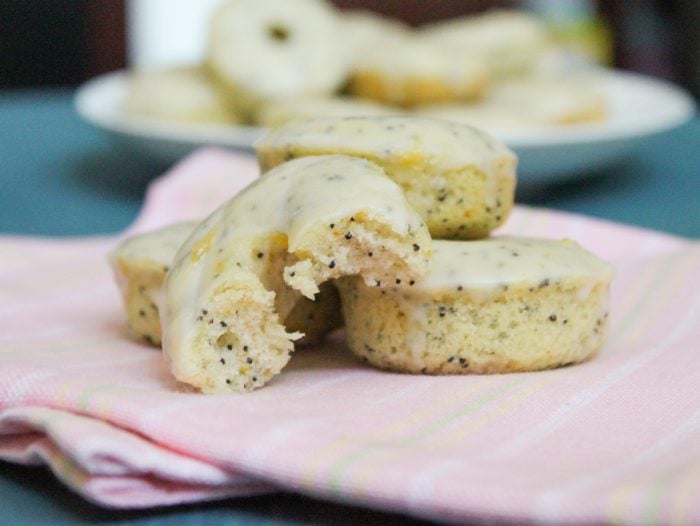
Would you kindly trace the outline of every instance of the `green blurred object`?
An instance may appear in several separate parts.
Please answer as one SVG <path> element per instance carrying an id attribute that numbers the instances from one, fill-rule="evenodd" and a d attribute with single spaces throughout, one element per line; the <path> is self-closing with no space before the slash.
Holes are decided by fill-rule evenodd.
<path id="1" fill-rule="evenodd" d="M 545 22 L 552 32 L 556 43 L 564 47 L 572 53 L 581 56 L 594 63 L 602 65 L 612 65 L 614 60 L 613 49 L 613 36 L 610 26 L 600 17 L 594 1 L 590 0 L 526 0 L 522 3 Z"/>

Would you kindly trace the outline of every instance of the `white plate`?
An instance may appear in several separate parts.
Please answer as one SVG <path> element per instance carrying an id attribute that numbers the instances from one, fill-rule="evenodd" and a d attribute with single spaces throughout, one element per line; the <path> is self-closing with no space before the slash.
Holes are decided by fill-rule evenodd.
<path id="1" fill-rule="evenodd" d="M 608 102 L 610 118 L 601 123 L 560 126 L 546 129 L 495 133 L 520 156 L 519 181 L 524 183 L 554 180 L 601 169 L 625 157 L 646 137 L 679 126 L 693 116 L 695 108 L 692 98 L 680 88 L 663 81 L 634 74 L 615 71 L 604 71 L 598 74 L 598 86 Z M 173 163 L 194 149 L 206 144 L 250 151 L 254 141 L 264 134 L 265 129 L 259 127 L 166 122 L 128 117 L 121 108 L 127 87 L 127 72 L 115 72 L 92 79 L 78 89 L 75 102 L 78 113 L 87 121 L 106 132 L 124 146 L 162 162 Z"/>

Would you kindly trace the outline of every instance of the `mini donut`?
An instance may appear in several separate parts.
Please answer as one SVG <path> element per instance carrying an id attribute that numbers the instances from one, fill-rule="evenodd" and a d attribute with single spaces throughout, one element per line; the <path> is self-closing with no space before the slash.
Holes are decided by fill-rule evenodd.
<path id="1" fill-rule="evenodd" d="M 474 242 L 433 241 L 433 268 L 425 278 L 407 288 L 403 282 L 392 289 L 376 290 L 353 278 L 344 278 L 338 281 L 349 345 L 353 352 L 374 366 L 401 372 L 435 374 L 493 373 L 540 370 L 583 361 L 595 354 L 604 342 L 608 326 L 609 287 L 613 274 L 612 267 L 573 242 L 507 237 L 496 237 Z"/>
<path id="2" fill-rule="evenodd" d="M 421 38 L 432 43 L 445 50 L 453 52 L 457 51 L 471 56 L 481 58 L 488 68 L 490 74 L 495 78 L 511 77 L 531 71 L 536 65 L 539 58 L 551 43 L 551 38 L 545 25 L 536 17 L 521 11 L 503 10 L 495 10 L 480 15 L 457 18 L 431 24 L 419 30 Z"/>
<path id="3" fill-rule="evenodd" d="M 129 329 L 136 337 L 156 346 L 160 346 L 162 338 L 158 304 L 161 298 L 164 280 L 178 250 L 195 228 L 198 223 L 188 222 L 173 225 L 128 238 L 109 254 L 109 260 L 122 295 Z M 313 301 L 298 295 L 278 294 L 275 299 L 277 311 L 289 311 L 284 318 L 284 325 L 289 332 L 300 332 L 305 336 L 297 342 L 298 345 L 311 344 L 321 339 L 324 335 L 342 324 L 338 294 L 335 288 L 328 282 L 320 285 L 320 292 Z M 290 310 L 289 301 L 294 302 Z"/>
<path id="4" fill-rule="evenodd" d="M 484 237 L 505 221 L 512 207 L 515 187 L 517 158 L 513 152 L 489 135 L 466 125 L 421 117 L 390 116 L 375 117 L 320 118 L 306 121 L 291 122 L 272 131 L 254 145 L 263 172 L 291 158 L 334 153 L 363 157 L 381 166 L 389 176 L 402 187 L 409 202 L 425 220 L 433 238 L 472 239 Z"/>
<path id="5" fill-rule="evenodd" d="M 176 253 L 185 240 L 193 231 L 197 223 L 187 222 L 173 225 L 147 233 L 133 236 L 125 240 L 109 254 L 109 261 L 122 296 L 129 330 L 136 337 L 158 347 L 161 343 L 161 327 L 159 318 L 158 299 L 160 297 L 165 276 L 173 262 Z"/>
<path id="6" fill-rule="evenodd" d="M 271 101 L 263 104 L 255 118 L 257 124 L 269 127 L 275 127 L 294 120 L 306 120 L 318 117 L 330 117 L 396 115 L 403 113 L 401 109 L 381 104 L 367 100 L 343 97 L 327 97 L 323 98 L 294 98 Z"/>
<path id="7" fill-rule="evenodd" d="M 339 36 L 342 30 L 336 13 L 329 3 L 318 0 L 229 0 L 212 16 L 209 34 L 208 63 L 215 75 L 230 91 L 231 98 L 245 114 L 250 113 L 264 100 L 310 95 L 326 95 L 336 90 L 345 79 L 349 65 L 349 52 Z"/>
<path id="8" fill-rule="evenodd" d="M 381 287 L 397 279 L 415 281 L 427 272 L 430 262 L 430 236 L 418 214 L 407 203 L 399 186 L 389 179 L 379 167 L 365 160 L 346 156 L 321 156 L 292 160 L 274 169 L 222 206 L 198 226 L 179 251 L 165 281 L 165 300 L 161 315 L 163 347 L 173 375 L 179 380 L 206 392 L 242 392 L 260 387 L 281 371 L 301 334 L 289 332 L 282 323 L 294 302 L 283 302 L 289 306 L 276 308 L 275 297 L 298 291 L 310 299 L 319 292 L 319 283 L 345 275 L 360 275 L 369 286 Z"/>
<path id="9" fill-rule="evenodd" d="M 523 130 L 531 129 L 535 124 L 525 115 L 518 111 L 514 111 L 508 108 L 483 101 L 479 101 L 475 103 L 456 103 L 427 105 L 414 108 L 414 114 L 418 116 L 440 119 L 460 123 L 478 128 L 491 133 L 499 133 L 504 131 Z"/>
<path id="10" fill-rule="evenodd" d="M 361 64 L 364 56 L 373 53 L 387 43 L 402 38 L 410 38 L 414 31 L 411 27 L 400 21 L 369 10 L 356 9 L 343 11 L 341 19 L 344 34 L 352 53 L 353 64 Z"/>
<path id="11" fill-rule="evenodd" d="M 184 67 L 174 69 L 134 72 L 129 77 L 123 108 L 125 113 L 130 117 L 194 123 L 221 123 L 225 124 L 238 123 L 240 119 L 218 87 L 206 74 L 201 67 Z"/>
<path id="12" fill-rule="evenodd" d="M 428 105 L 415 108 L 415 113 L 419 115 L 459 122 L 497 133 L 505 131 L 532 131 L 543 130 L 548 127 L 599 121 L 607 117 L 607 107 L 604 96 L 594 88 L 589 78 L 525 77 L 496 83 L 484 99 L 472 104 L 444 104 Z"/>
<path id="13" fill-rule="evenodd" d="M 374 49 L 365 53 L 357 58 L 348 82 L 347 91 L 352 95 L 391 104 L 410 107 L 420 104 L 471 100 L 483 95 L 489 84 L 488 71 L 482 59 L 458 50 L 443 49 L 429 41 L 411 36 L 405 37 L 398 36 L 384 41 Z"/>
<path id="14" fill-rule="evenodd" d="M 534 125 L 558 125 L 598 121 L 607 118 L 607 105 L 604 97 L 595 87 L 593 78 L 582 76 L 565 78 L 558 76 L 533 76 L 504 81 L 494 85 L 486 98 L 491 106 L 499 107 L 518 115 Z"/>

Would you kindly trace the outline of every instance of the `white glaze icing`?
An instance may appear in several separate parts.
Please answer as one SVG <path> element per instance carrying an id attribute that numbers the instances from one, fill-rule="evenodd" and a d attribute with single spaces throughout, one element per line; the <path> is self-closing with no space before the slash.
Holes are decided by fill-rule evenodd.
<path id="1" fill-rule="evenodd" d="M 453 241 L 433 240 L 433 265 L 430 273 L 414 285 L 411 292 L 433 294 L 438 291 L 463 291 L 473 297 L 487 299 L 507 285 L 519 284 L 536 287 L 545 284 L 553 284 L 560 280 L 573 278 L 582 280 L 580 294 L 585 295 L 595 283 L 609 283 L 614 275 L 612 266 L 582 248 L 576 243 L 570 240 L 555 241 L 551 240 L 508 237 L 504 236 L 475 241 Z"/>
<path id="2" fill-rule="evenodd" d="M 318 0 L 234 0 L 227 2 L 212 18 L 209 59 L 214 68 L 227 79 L 258 97 L 265 99 L 297 95 L 330 93 L 344 80 L 349 64 L 349 52 L 337 35 L 342 31 L 337 15 L 327 3 Z"/>
<path id="3" fill-rule="evenodd" d="M 329 117 L 297 122 L 291 122 L 272 131 L 255 144 L 255 149 L 262 154 L 267 150 L 298 148 L 311 151 L 369 155 L 384 161 L 426 157 L 436 169 L 449 170 L 474 166 L 491 176 L 500 173 L 515 177 L 516 155 L 499 141 L 487 134 L 468 125 L 423 117 L 389 116 L 369 117 Z"/>
<path id="4" fill-rule="evenodd" d="M 259 124 L 266 126 L 278 126 L 292 120 L 302 120 L 321 117 L 363 116 L 374 115 L 397 115 L 403 113 L 400 109 L 390 106 L 384 105 L 368 100 L 358 98 L 338 97 L 316 97 L 310 98 L 304 97 L 275 100 L 265 104 L 256 118 Z"/>
<path id="5" fill-rule="evenodd" d="M 524 45 L 531 42 L 540 43 L 547 40 L 548 36 L 545 26 L 537 18 L 523 12 L 499 10 L 476 16 L 457 18 L 427 26 L 424 30 L 424 34 L 448 35 L 461 43 L 468 44 L 478 49 L 490 50 L 508 45 Z"/>
<path id="6" fill-rule="evenodd" d="M 421 30 L 421 37 L 449 48 L 456 48 L 483 57 L 489 61 L 491 67 L 498 69 L 508 65 L 512 62 L 534 59 L 534 55 L 548 44 L 549 36 L 546 27 L 537 18 L 523 12 L 499 10 L 485 13 L 478 16 L 461 17 L 429 25 Z M 506 64 L 492 63 L 500 60 Z"/>
<path id="7" fill-rule="evenodd" d="M 572 121 L 600 118 L 606 110 L 605 98 L 595 87 L 595 77 L 579 74 L 579 75 L 526 77 L 508 80 L 495 85 L 487 97 L 487 103 L 493 107 L 499 107 L 520 115 L 532 123 L 542 125 L 564 123 Z"/>
<path id="8" fill-rule="evenodd" d="M 178 250 L 194 229 L 197 223 L 193 222 L 184 222 L 171 225 L 126 239 L 109 257 L 113 260 L 120 257 L 133 258 L 151 261 L 156 264 L 161 264 L 165 266 L 170 266 Z"/>
<path id="9" fill-rule="evenodd" d="M 160 311 L 164 330 L 164 348 L 174 367 L 186 366 L 186 360 L 174 360 L 179 354 L 191 352 L 189 346 L 195 338 L 198 325 L 194 322 L 202 306 L 212 294 L 215 287 L 233 280 L 256 280 L 251 262 L 255 257 L 256 243 L 262 236 L 280 234 L 282 247 L 287 244 L 291 253 L 309 229 L 321 223 L 332 223 L 334 219 L 348 217 L 360 211 L 377 218 L 401 236 L 411 229 L 425 228 L 419 216 L 408 206 L 398 185 L 389 179 L 379 167 L 363 159 L 337 155 L 300 158 L 280 165 L 252 184 L 202 222 L 177 254 L 174 265 L 166 280 L 166 308 Z M 186 378 L 195 372 L 179 369 L 176 373 L 177 378 Z"/>
<path id="10" fill-rule="evenodd" d="M 412 35 L 412 28 L 396 19 L 383 16 L 373 11 L 365 10 L 345 10 L 341 19 L 345 37 L 352 48 L 354 59 L 357 63 L 361 63 L 368 54 L 373 53 L 379 48 L 399 38 Z"/>
<path id="11" fill-rule="evenodd" d="M 506 108 L 481 99 L 479 102 L 470 104 L 462 103 L 437 104 L 421 106 L 414 111 L 419 115 L 462 123 L 489 131 L 516 130 L 534 126 L 536 124 L 531 122 L 522 111 L 515 111 L 511 108 Z"/>
<path id="12" fill-rule="evenodd" d="M 504 285 L 510 287 L 517 285 L 534 288 L 556 284 L 559 280 L 570 279 L 575 280 L 578 286 L 576 299 L 581 302 L 585 301 L 595 285 L 610 282 L 613 276 L 612 266 L 583 249 L 576 243 L 570 240 L 557 241 L 538 239 L 507 237 L 503 236 L 477 241 L 460 241 L 432 240 L 433 264 L 430 273 L 412 286 L 395 289 L 403 298 L 402 304 L 409 321 L 405 340 L 410 353 L 404 357 L 414 366 L 423 361 L 430 310 L 435 308 L 435 298 L 443 293 L 464 295 L 475 303 L 486 303 L 504 292 Z"/>
<path id="13" fill-rule="evenodd" d="M 169 69 L 137 70 L 129 74 L 128 88 L 125 94 L 122 107 L 125 114 L 134 118 L 158 119 L 170 121 L 197 122 L 210 122 L 233 123 L 238 121 L 237 117 L 225 97 L 201 67 L 182 67 Z"/>
<path id="14" fill-rule="evenodd" d="M 369 72 L 399 80 L 430 79 L 440 80 L 458 91 L 473 83 L 486 84 L 488 80 L 488 72 L 483 59 L 471 54 L 466 54 L 460 49 L 453 50 L 441 48 L 438 44 L 426 39 L 418 39 L 413 35 L 395 35 L 392 39 L 387 39 L 370 53 L 366 53 L 358 62 L 356 69 L 361 72 Z"/>

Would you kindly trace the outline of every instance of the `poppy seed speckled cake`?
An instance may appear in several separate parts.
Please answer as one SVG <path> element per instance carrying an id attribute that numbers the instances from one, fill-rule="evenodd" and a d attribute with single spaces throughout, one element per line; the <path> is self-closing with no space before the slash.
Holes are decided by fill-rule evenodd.
<path id="1" fill-rule="evenodd" d="M 452 241 L 433 241 L 433 269 L 424 279 L 409 283 L 397 280 L 393 288 L 380 290 L 372 288 L 353 278 L 345 278 L 339 281 L 348 341 L 353 352 L 375 366 L 401 372 L 435 374 L 496 373 L 539 370 L 583 361 L 593 355 L 604 342 L 608 325 L 609 286 L 613 275 L 612 267 L 570 240 L 558 241 L 508 237 L 494 237 L 486 240 L 468 242 Z"/>
<path id="2" fill-rule="evenodd" d="M 190 222 L 172 225 L 127 238 L 110 255 L 110 262 L 122 295 L 129 329 L 136 337 L 156 346 L 160 346 L 162 338 L 158 304 L 162 296 L 163 283 L 178 250 L 194 230 L 196 223 Z M 284 325 L 288 332 L 298 332 L 303 334 L 297 345 L 311 343 L 319 340 L 328 332 L 341 325 L 340 306 L 337 290 L 329 282 L 319 285 L 320 291 L 313 300 L 297 295 L 290 298 L 289 294 L 279 293 L 274 298 L 277 312 L 289 312 L 284 319 Z M 290 300 L 294 306 L 289 306 Z"/>
<path id="3" fill-rule="evenodd" d="M 301 294 L 311 299 L 319 292 L 319 283 L 346 275 L 359 275 L 368 286 L 379 288 L 397 279 L 416 280 L 428 272 L 431 258 L 431 240 L 423 221 L 407 202 L 399 186 L 388 178 L 379 167 L 363 159 L 336 155 L 304 158 L 285 163 L 249 186 L 199 224 L 179 251 L 165 281 L 165 299 L 161 311 L 163 346 L 171 371 L 176 378 L 205 392 L 240 392 L 259 388 L 282 370 L 301 334 L 289 332 L 282 322 L 286 315 L 274 301 L 281 294 Z"/>
<path id="4" fill-rule="evenodd" d="M 329 117 L 288 123 L 271 131 L 254 145 L 263 172 L 293 158 L 327 154 L 341 154 L 365 158 L 381 166 L 389 177 L 402 187 L 408 201 L 424 219 L 434 239 L 476 239 L 485 237 L 505 221 L 513 205 L 516 180 L 517 158 L 511 150 L 490 135 L 467 125 L 427 118 L 394 116 L 380 117 Z"/>

